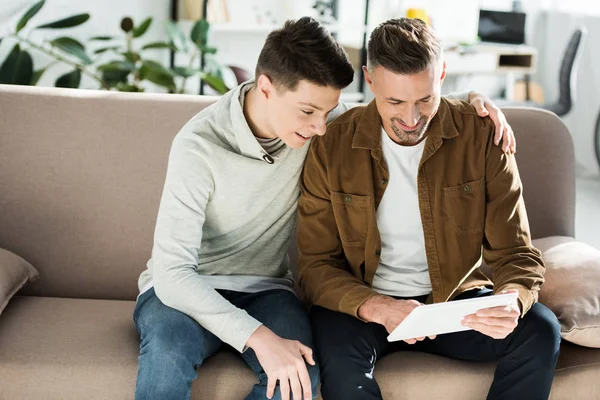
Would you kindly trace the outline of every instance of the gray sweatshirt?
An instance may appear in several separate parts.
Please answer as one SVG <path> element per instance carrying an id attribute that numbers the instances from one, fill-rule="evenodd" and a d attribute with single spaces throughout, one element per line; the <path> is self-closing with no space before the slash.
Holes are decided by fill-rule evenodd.
<path id="1" fill-rule="evenodd" d="M 167 174 L 159 209 L 151 258 L 137 282 L 141 293 L 153 287 L 157 296 L 164 304 L 188 315 L 227 344 L 242 352 L 248 339 L 261 324 L 244 310 L 236 307 L 220 295 L 215 289 L 255 292 L 274 288 L 293 289 L 293 282 L 287 254 L 296 220 L 296 206 L 299 195 L 299 179 L 309 144 L 300 149 L 292 149 L 275 141 L 263 148 L 252 133 L 243 115 L 243 103 L 245 95 L 252 85 L 252 80 L 230 91 L 214 104 L 204 109 L 190 120 L 175 137 L 169 156 Z M 342 103 L 330 115 L 330 121 L 348 109 L 348 105 Z M 268 154 L 266 149 L 276 149 L 271 155 L 275 163 L 269 164 L 263 157 Z"/>

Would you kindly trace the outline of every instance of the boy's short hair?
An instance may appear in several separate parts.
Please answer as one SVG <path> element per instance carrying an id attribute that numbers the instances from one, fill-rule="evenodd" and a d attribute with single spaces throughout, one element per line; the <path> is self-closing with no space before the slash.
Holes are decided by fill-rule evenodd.
<path id="1" fill-rule="evenodd" d="M 311 17 L 304 17 L 297 20 L 287 20 L 282 28 L 272 31 L 268 36 L 259 56 L 255 73 L 257 78 L 263 74 L 270 78 L 276 87 L 283 87 L 289 90 L 294 90 L 302 79 L 320 86 L 329 86 L 339 89 L 345 88 L 352 82 L 354 75 L 354 70 L 344 49 L 338 44 L 325 27 Z"/>
<path id="2" fill-rule="evenodd" d="M 420 19 L 401 18 L 397 19 L 391 19 L 381 24 L 372 32 L 368 45 L 367 57 L 369 71 L 378 66 L 399 74 L 408 75 L 422 72 L 440 60 L 442 52 L 440 42 L 433 29 Z"/>

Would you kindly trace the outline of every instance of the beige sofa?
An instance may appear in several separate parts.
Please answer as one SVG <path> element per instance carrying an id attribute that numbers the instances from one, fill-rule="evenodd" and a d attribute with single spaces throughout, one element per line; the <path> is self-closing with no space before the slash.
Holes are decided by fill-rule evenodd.
<path id="1" fill-rule="evenodd" d="M 0 85 L 0 247 L 21 255 L 40 271 L 40 279 L 25 286 L 0 315 L 0 399 L 133 399 L 140 342 L 131 317 L 137 292 L 136 281 L 150 254 L 154 226 L 171 140 L 185 121 L 215 99 L 198 96 L 118 93 Z M 534 239 L 551 236 L 574 237 L 574 166 L 572 142 L 563 124 L 551 114 L 529 110 L 506 110 L 518 138 L 518 155 Z M 386 399 L 483 399 L 492 380 L 494 365 L 464 362 L 413 352 L 392 355 L 381 360 L 375 371 Z M 600 350 L 563 343 L 551 399 L 600 399 Z M 207 361 L 194 384 L 193 399 L 230 400 L 243 399 L 255 381 L 254 375 L 233 352 L 223 351 Z M 541 164 L 541 157 L 553 161 Z"/>

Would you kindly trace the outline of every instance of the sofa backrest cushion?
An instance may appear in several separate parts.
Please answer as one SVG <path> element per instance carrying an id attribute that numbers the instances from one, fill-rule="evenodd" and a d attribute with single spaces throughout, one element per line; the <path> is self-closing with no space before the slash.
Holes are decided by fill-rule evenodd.
<path id="1" fill-rule="evenodd" d="M 151 253 L 154 226 L 166 171 L 168 155 L 173 137 L 186 122 L 216 98 L 187 95 L 157 94 L 140 94 L 0 85 L 0 247 L 10 250 L 31 262 L 40 273 L 40 279 L 24 288 L 23 294 L 48 296 L 114 299 L 135 299 L 138 293 L 137 280 Z"/>

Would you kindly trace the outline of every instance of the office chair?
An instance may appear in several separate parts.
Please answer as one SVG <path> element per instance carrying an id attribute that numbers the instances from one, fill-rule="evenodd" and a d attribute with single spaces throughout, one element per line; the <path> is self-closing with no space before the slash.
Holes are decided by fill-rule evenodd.
<path id="1" fill-rule="evenodd" d="M 553 112 L 561 117 L 570 112 L 573 106 L 576 96 L 577 75 L 578 67 L 587 33 L 585 26 L 580 26 L 575 29 L 567 46 L 563 57 L 559 74 L 559 96 L 556 102 L 539 104 L 530 101 L 529 84 L 529 77 L 526 77 L 525 94 L 526 102 L 514 102 L 498 101 L 499 105 L 504 106 L 531 106 L 545 109 Z"/>
<path id="2" fill-rule="evenodd" d="M 595 144 L 595 153 L 599 168 L 600 166 L 600 113 L 599 111 L 597 118 L 595 128 L 595 140 L 594 138 Z"/>

